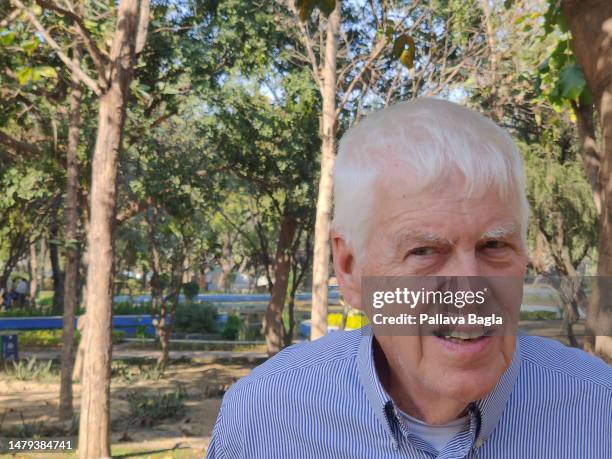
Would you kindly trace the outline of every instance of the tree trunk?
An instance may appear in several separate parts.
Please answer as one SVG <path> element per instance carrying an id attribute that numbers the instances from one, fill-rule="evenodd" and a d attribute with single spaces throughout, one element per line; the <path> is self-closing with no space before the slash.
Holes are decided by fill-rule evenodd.
<path id="1" fill-rule="evenodd" d="M 336 104 L 336 74 L 338 35 L 340 31 L 340 17 L 341 1 L 337 0 L 335 8 L 328 18 L 326 36 L 324 62 L 322 72 L 322 91 L 323 109 L 321 117 L 321 137 L 322 143 L 320 169 L 320 177 L 316 211 L 313 268 L 311 334 L 311 340 L 319 338 L 327 333 L 328 292 L 329 265 L 330 259 L 330 234 L 332 211 L 333 170 L 337 143 L 336 135 L 337 129 Z"/>
<path id="2" fill-rule="evenodd" d="M 116 209 L 117 162 L 121 144 L 130 83 L 132 78 L 137 42 L 144 42 L 138 34 L 139 15 L 148 19 L 149 5 L 147 0 L 122 0 L 118 5 L 116 28 L 110 55 L 110 83 L 99 99 L 98 131 L 92 164 L 92 170 L 87 285 L 87 328 L 83 372 L 78 454 L 81 459 L 110 457 L 110 386 L 112 347 L 111 335 L 112 317 L 113 258 L 114 252 L 113 233 Z"/>
<path id="3" fill-rule="evenodd" d="M 78 318 L 77 325 L 77 329 L 81 336 L 81 339 L 78 346 L 75 357 L 72 379 L 82 381 L 83 366 L 86 338 L 85 339 L 86 329 L 86 324 L 87 320 L 86 311 Z M 86 281 L 88 269 L 89 256 L 88 247 L 84 246 L 80 252 L 79 256 L 80 260 L 79 273 L 79 303 L 86 310 L 87 287 L 83 279 Z M 85 234 L 89 234 L 89 221 L 88 217 L 89 213 L 88 209 L 83 208 L 84 204 L 81 199 L 82 216 L 83 220 L 82 222 Z M 80 193 L 83 193 L 82 188 Z"/>
<path id="4" fill-rule="evenodd" d="M 230 289 L 230 283 L 231 269 L 226 269 L 225 265 L 221 265 L 221 272 L 218 279 L 218 288 L 224 293 L 228 293 Z"/>
<path id="5" fill-rule="evenodd" d="M 141 283 L 141 289 L 143 293 L 146 292 L 147 288 L 148 288 L 147 281 L 147 273 L 148 271 L 146 265 L 143 264 L 141 268 L 142 272 Z"/>
<path id="6" fill-rule="evenodd" d="M 166 367 L 169 359 L 169 341 L 170 333 L 166 329 L 165 322 L 158 328 L 158 333 L 160 340 L 161 353 L 157 361 L 157 366 L 162 369 Z M 160 318 L 160 322 L 164 322 L 166 320 Z M 165 313 L 165 306 L 163 310 Z"/>
<path id="7" fill-rule="evenodd" d="M 151 218 L 147 218 L 149 233 L 149 246 L 152 275 L 150 283 L 151 287 L 151 317 L 159 339 L 161 348 L 161 352 L 156 365 L 163 367 L 167 364 L 169 353 L 169 338 L 166 328 L 166 302 L 163 297 L 163 286 L 160 279 L 161 269 L 161 265 L 160 256 L 155 235 L 155 228 L 157 225 L 157 213 L 156 209 L 148 209 L 153 214 Z"/>
<path id="8" fill-rule="evenodd" d="M 208 284 L 206 278 L 206 274 L 207 268 L 204 266 L 200 266 L 198 269 L 197 274 L 198 272 L 197 280 L 200 292 L 208 292 Z"/>
<path id="9" fill-rule="evenodd" d="M 284 347 L 288 347 L 292 344 L 295 328 L 295 292 L 291 290 L 287 305 L 288 319 L 288 325 L 284 335 Z"/>
<path id="10" fill-rule="evenodd" d="M 46 271 L 45 269 L 47 257 L 46 259 L 47 247 L 47 235 L 44 233 L 40 240 L 40 247 L 38 268 L 38 272 L 37 274 L 38 278 L 38 282 L 41 290 L 45 290 L 45 279 Z"/>
<path id="11" fill-rule="evenodd" d="M 275 260 L 274 275 L 274 283 L 272 287 L 270 303 L 269 301 L 264 318 L 264 329 L 266 341 L 267 353 L 271 356 L 277 353 L 281 350 L 283 343 L 283 333 L 282 314 L 287 293 L 292 254 L 291 251 L 293 238 L 297 227 L 297 223 L 294 217 L 285 212 L 282 218 L 280 227 Z"/>
<path id="12" fill-rule="evenodd" d="M 57 214 L 57 210 L 54 210 L 55 214 L 53 215 L 51 224 L 49 230 L 50 235 L 49 252 L 52 271 L 53 287 L 53 298 L 52 309 L 55 314 L 60 314 L 63 309 L 63 296 L 64 290 L 63 273 L 61 272 L 58 245 L 58 239 L 59 235 L 58 231 Z"/>
<path id="13" fill-rule="evenodd" d="M 235 268 L 235 264 L 232 251 L 233 243 L 231 234 L 227 231 L 223 236 L 222 253 L 218 260 L 219 266 L 221 269 L 221 273 L 218 279 L 218 287 L 222 292 L 227 293 L 230 291 L 231 283 L 230 278 L 232 273 Z"/>
<path id="14" fill-rule="evenodd" d="M 30 257 L 29 261 L 30 281 L 29 287 L 30 303 L 30 307 L 35 310 L 36 306 L 36 299 L 38 292 L 38 262 L 36 245 L 36 241 L 30 241 Z"/>
<path id="15" fill-rule="evenodd" d="M 564 13 L 570 25 L 575 55 L 583 71 L 600 117 L 600 123 L 602 131 L 601 166 L 599 177 L 602 188 L 601 201 L 601 214 L 598 253 L 598 281 L 595 286 L 593 297 L 588 313 L 589 328 L 596 331 L 595 350 L 608 358 L 612 358 L 612 298 L 604 289 L 610 286 L 609 278 L 612 274 L 612 3 L 608 0 L 564 0 L 563 5 Z"/>
<path id="16" fill-rule="evenodd" d="M 68 145 L 66 155 L 66 169 L 67 173 L 66 192 L 66 242 L 64 293 L 63 328 L 62 337 L 61 374 L 59 412 L 59 420 L 66 420 L 72 419 L 74 412 L 73 407 L 72 378 L 74 355 L 74 331 L 75 313 L 78 301 L 78 274 L 79 264 L 77 243 L 78 237 L 78 196 L 79 190 L 77 154 L 81 124 L 80 114 L 81 90 L 78 80 L 73 76 L 70 106 L 70 122 L 68 134 Z M 80 66 L 81 56 L 81 50 L 78 44 L 74 50 L 73 61 Z"/>
<path id="17" fill-rule="evenodd" d="M 78 346 L 74 360 L 73 370 L 72 375 L 72 380 L 77 380 L 82 381 L 83 377 L 83 365 L 84 359 L 86 338 L 85 335 L 87 330 L 86 325 L 86 314 L 83 314 L 78 318 L 76 327 L 81 335 L 81 339 Z"/>
<path id="18" fill-rule="evenodd" d="M 178 293 L 176 293 L 176 298 L 164 298 L 160 298 L 160 305 L 159 316 L 157 319 L 156 331 L 160 341 L 161 352 L 157 362 L 157 366 L 162 369 L 166 367 L 169 361 L 170 339 L 172 332 L 172 325 L 174 320 L 175 308 L 175 301 L 178 301 Z M 168 311 L 168 300 L 171 300 L 170 311 Z M 175 293 L 179 290 L 175 289 Z"/>
<path id="19" fill-rule="evenodd" d="M 593 113 L 594 109 L 593 104 L 582 104 L 571 102 L 572 108 L 576 117 L 577 133 L 581 149 L 580 153 L 586 176 L 593 193 L 593 201 L 598 214 L 601 215 L 602 195 L 602 184 L 600 179 L 601 163 L 601 156 L 597 145 Z M 588 309 L 589 312 L 585 326 L 585 334 L 583 344 L 583 349 L 589 352 L 594 352 L 595 348 L 596 331 L 593 327 L 593 322 L 591 318 L 596 316 L 598 307 L 594 303 Z"/>
<path id="20" fill-rule="evenodd" d="M 588 182 L 592 187 L 594 203 L 598 213 L 601 214 L 601 201 L 602 185 L 600 181 L 600 176 L 601 158 L 597 146 L 593 114 L 593 104 L 580 104 L 572 103 L 573 110 L 576 117 L 577 131 L 579 140 L 581 147 L 581 156 Z"/>

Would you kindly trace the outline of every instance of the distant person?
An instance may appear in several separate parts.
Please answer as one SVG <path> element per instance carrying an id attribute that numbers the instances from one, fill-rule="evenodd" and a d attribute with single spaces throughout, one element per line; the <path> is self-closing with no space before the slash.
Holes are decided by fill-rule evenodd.
<path id="1" fill-rule="evenodd" d="M 28 294 L 28 284 L 24 278 L 19 278 L 15 289 L 17 296 L 17 301 L 20 309 L 25 306 Z"/>
<path id="2" fill-rule="evenodd" d="M 354 458 L 363 459 L 428 458 L 521 459 L 612 458 L 612 367 L 597 358 L 553 340 L 533 336 L 491 335 L 479 331 L 397 336 L 382 335 L 369 327 L 354 331 L 333 333 L 315 341 L 291 346 L 257 368 L 234 385 L 224 396 L 207 455 L 208 459 Z M 528 207 L 521 158 L 508 133 L 480 114 L 450 102 L 426 98 L 398 104 L 373 114 L 351 127 L 341 139 L 334 174 L 334 218 L 331 236 L 334 270 L 343 298 L 353 307 L 362 308 L 362 280 L 366 277 L 486 276 L 518 279 L 520 288 L 526 271 Z"/>
<path id="3" fill-rule="evenodd" d="M 13 308 L 18 298 L 18 294 L 15 290 L 15 286 L 11 285 L 8 289 L 9 290 L 4 292 L 3 301 L 6 310 Z"/>

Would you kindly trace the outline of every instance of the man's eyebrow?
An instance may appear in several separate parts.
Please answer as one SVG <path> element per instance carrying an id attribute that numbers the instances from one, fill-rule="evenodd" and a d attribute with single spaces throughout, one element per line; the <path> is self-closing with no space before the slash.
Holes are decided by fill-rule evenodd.
<path id="1" fill-rule="evenodd" d="M 419 230 L 411 229 L 403 229 L 394 236 L 394 240 L 396 247 L 400 247 L 407 243 L 414 242 L 437 245 L 451 245 L 454 243 L 447 238 L 437 235 Z"/>
<path id="2" fill-rule="evenodd" d="M 515 237 L 520 236 L 521 232 L 521 226 L 513 222 L 509 222 L 501 225 L 497 227 L 492 228 L 486 231 L 482 234 L 481 239 L 507 239 Z"/>

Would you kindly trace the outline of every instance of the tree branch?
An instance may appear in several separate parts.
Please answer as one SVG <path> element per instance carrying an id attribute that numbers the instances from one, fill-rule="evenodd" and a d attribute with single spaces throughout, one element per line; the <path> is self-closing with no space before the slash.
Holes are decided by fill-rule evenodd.
<path id="1" fill-rule="evenodd" d="M 18 17 L 20 13 L 19 9 L 15 9 L 6 17 L 0 21 L 0 27 L 4 28 L 5 27 L 6 27 L 10 24 Z"/>
<path id="2" fill-rule="evenodd" d="M 41 155 L 41 150 L 37 146 L 15 139 L 4 132 L 0 131 L 0 144 L 4 145 L 17 153 L 24 153 L 29 156 Z"/>
<path id="3" fill-rule="evenodd" d="M 387 44 L 387 40 L 382 39 L 376 43 L 370 55 L 357 75 L 353 78 L 345 92 L 343 97 L 341 101 L 338 105 L 336 111 L 336 117 L 340 117 L 339 116 L 342 110 L 349 99 L 351 93 L 355 86 L 360 82 L 364 75 L 370 68 L 372 64 L 380 55 L 386 46 Z"/>
<path id="4" fill-rule="evenodd" d="M 147 208 L 153 204 L 152 198 L 147 199 L 139 201 L 131 201 L 129 206 L 118 213 L 115 219 L 115 227 L 120 225 L 127 220 L 147 209 Z"/>
<path id="5" fill-rule="evenodd" d="M 99 79 L 106 85 L 107 84 L 106 75 L 106 65 L 108 61 L 108 56 L 104 55 L 95 42 L 85 25 L 82 17 L 70 10 L 62 8 L 52 2 L 44 0 L 35 0 L 38 5 L 42 8 L 54 11 L 70 19 L 75 23 L 77 31 L 82 38 L 87 49 L 93 61 L 97 71 Z"/>
<path id="6" fill-rule="evenodd" d="M 58 43 L 53 39 L 49 33 L 32 12 L 19 0 L 12 0 L 18 8 L 24 11 L 29 20 L 35 28 L 43 37 L 52 49 L 54 49 L 58 56 L 62 61 L 73 73 L 80 81 L 88 87 L 99 97 L 102 93 L 101 89 L 99 86 L 81 67 L 72 62 L 72 61 L 62 50 Z"/>
<path id="7" fill-rule="evenodd" d="M 301 34 L 301 40 L 306 49 L 307 53 L 312 69 L 314 79 L 318 86 L 322 91 L 322 82 L 319 75 L 319 66 L 314 52 L 314 48 L 311 37 L 304 23 L 302 22 L 296 9 L 293 0 L 285 0 L 285 6 L 292 12 Z"/>

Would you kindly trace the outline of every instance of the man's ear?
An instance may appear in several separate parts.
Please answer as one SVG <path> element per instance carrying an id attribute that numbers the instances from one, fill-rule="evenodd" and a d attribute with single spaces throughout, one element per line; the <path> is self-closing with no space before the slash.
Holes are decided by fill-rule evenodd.
<path id="1" fill-rule="evenodd" d="M 341 234 L 332 229 L 331 234 L 333 264 L 335 273 L 341 293 L 345 300 L 352 308 L 361 309 L 361 275 L 359 267 L 356 264 L 356 258 L 352 248 L 346 243 Z"/>

